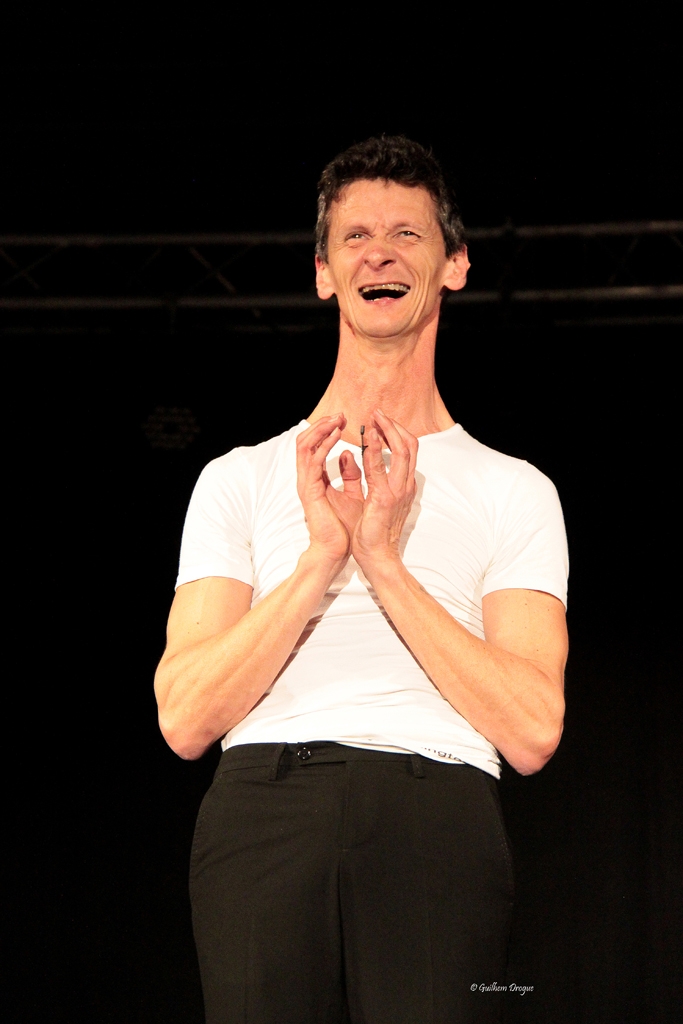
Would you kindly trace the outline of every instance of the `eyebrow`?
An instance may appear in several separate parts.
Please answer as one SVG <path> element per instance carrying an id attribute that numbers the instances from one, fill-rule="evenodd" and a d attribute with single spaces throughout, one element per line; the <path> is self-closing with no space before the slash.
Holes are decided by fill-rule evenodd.
<path id="1" fill-rule="evenodd" d="M 421 224 L 417 221 L 400 221 L 390 227 L 389 230 L 393 231 L 409 229 L 424 233 L 428 230 L 427 226 Z M 370 228 L 361 222 L 357 222 L 346 226 L 340 225 L 341 230 L 345 233 L 354 233 L 356 232 L 371 233 Z"/>

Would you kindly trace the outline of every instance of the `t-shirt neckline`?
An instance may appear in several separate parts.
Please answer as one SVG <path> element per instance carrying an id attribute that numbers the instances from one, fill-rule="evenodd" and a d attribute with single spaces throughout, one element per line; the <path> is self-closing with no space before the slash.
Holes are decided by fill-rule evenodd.
<path id="1" fill-rule="evenodd" d="M 421 447 L 425 441 L 432 443 L 432 439 L 437 438 L 443 438 L 447 435 L 457 432 L 462 432 L 464 429 L 460 423 L 456 422 L 450 427 L 445 430 L 423 435 L 417 438 Z M 340 444 L 352 449 L 356 449 L 360 452 L 361 446 L 344 440 L 340 438 L 334 447 Z M 310 422 L 305 418 L 300 421 L 299 426 L 304 429 L 312 425 Z"/>

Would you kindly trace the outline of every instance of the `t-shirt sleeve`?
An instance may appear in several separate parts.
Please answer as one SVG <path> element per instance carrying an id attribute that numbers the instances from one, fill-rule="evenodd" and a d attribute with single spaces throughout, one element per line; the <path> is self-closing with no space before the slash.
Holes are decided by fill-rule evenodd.
<path id="1" fill-rule="evenodd" d="M 562 511 L 556 488 L 548 478 L 533 466 L 523 463 L 496 525 L 492 557 L 484 578 L 482 596 L 497 590 L 517 588 L 544 591 L 560 599 L 566 607 L 567 599 L 568 557 L 566 533 Z"/>
<path id="2" fill-rule="evenodd" d="M 201 473 L 193 492 L 187 512 L 182 538 L 179 571 L 175 587 L 210 576 L 228 577 L 252 585 L 250 488 L 246 461 L 238 448 L 226 455 L 209 463 Z"/>

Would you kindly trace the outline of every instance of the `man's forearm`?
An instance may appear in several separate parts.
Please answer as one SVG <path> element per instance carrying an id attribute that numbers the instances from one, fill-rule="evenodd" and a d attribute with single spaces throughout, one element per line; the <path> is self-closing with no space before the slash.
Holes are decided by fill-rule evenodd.
<path id="1" fill-rule="evenodd" d="M 155 683 L 161 729 L 168 743 L 180 756 L 190 759 L 200 757 L 209 746 L 243 719 L 269 687 L 286 661 L 309 620 L 314 613 L 338 569 L 310 548 L 300 557 L 296 570 L 259 604 L 249 610 L 234 625 L 197 643 L 168 650 L 158 668 Z"/>
<path id="2" fill-rule="evenodd" d="M 519 772 L 529 774 L 540 769 L 554 752 L 561 734 L 564 709 L 560 669 L 557 679 L 543 666 L 479 638 L 455 620 L 421 585 L 398 558 L 388 558 L 363 567 L 390 619 L 433 683 L 454 708 L 476 729 L 489 740 Z"/>

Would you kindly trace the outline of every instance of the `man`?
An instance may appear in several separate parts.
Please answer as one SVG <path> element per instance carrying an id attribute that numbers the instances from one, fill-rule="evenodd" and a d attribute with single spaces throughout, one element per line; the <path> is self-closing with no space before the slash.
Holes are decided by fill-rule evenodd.
<path id="1" fill-rule="evenodd" d="M 195 759 L 222 736 L 224 753 L 197 822 L 192 861 L 193 914 L 208 1022 L 422 1024 L 496 1020 L 499 1008 L 478 986 L 503 979 L 513 886 L 509 855 L 497 799 L 498 751 L 523 775 L 540 770 L 560 742 L 564 705 L 566 550 L 561 512 L 552 483 L 527 464 L 492 451 L 472 439 L 450 416 L 434 383 L 434 352 L 441 297 L 464 286 L 469 265 L 457 209 L 434 158 L 417 144 L 400 137 L 369 140 L 336 157 L 321 177 L 316 264 L 319 297 L 337 296 L 340 312 L 339 356 L 330 385 L 308 420 L 260 446 L 235 450 L 205 468 L 189 506 L 167 647 L 155 679 L 162 732 L 178 755 Z"/>

